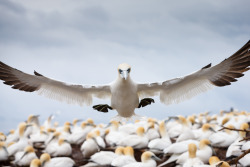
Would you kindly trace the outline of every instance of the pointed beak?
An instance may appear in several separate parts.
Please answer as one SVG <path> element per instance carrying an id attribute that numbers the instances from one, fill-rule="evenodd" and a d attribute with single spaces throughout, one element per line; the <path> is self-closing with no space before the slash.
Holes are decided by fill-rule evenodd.
<path id="1" fill-rule="evenodd" d="M 153 157 L 152 155 L 152 159 L 156 160 L 157 161 L 161 161 L 161 159 L 154 155 Z"/>
<path id="2" fill-rule="evenodd" d="M 210 126 L 209 130 L 215 133 L 217 132 L 211 127 Z"/>
<path id="3" fill-rule="evenodd" d="M 121 74 L 121 77 L 126 80 L 127 80 L 128 76 L 128 71 L 127 70 L 123 70 Z"/>
<path id="4" fill-rule="evenodd" d="M 28 152 L 24 152 L 24 153 L 20 159 L 19 160 L 19 161 L 25 156 L 29 153 Z"/>

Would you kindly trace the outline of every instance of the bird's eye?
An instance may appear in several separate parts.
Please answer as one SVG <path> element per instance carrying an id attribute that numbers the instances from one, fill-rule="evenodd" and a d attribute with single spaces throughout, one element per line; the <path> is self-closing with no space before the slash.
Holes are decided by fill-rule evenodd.
<path id="1" fill-rule="evenodd" d="M 126 71 L 129 73 L 130 73 L 131 69 L 130 68 Z"/>
<path id="2" fill-rule="evenodd" d="M 122 72 L 122 70 L 120 68 L 119 71 L 120 75 Z"/>

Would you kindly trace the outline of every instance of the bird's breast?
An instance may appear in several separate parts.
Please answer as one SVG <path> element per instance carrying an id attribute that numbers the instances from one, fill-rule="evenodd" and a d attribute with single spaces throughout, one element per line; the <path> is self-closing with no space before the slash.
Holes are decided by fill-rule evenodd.
<path id="1" fill-rule="evenodd" d="M 120 115 L 124 117 L 129 117 L 133 115 L 134 114 L 134 110 L 139 104 L 139 98 L 137 93 L 137 89 L 136 85 L 132 84 L 128 84 L 126 85 L 115 85 L 111 91 L 112 96 L 111 99 L 111 104 L 112 108 L 116 109 L 119 114 Z"/>

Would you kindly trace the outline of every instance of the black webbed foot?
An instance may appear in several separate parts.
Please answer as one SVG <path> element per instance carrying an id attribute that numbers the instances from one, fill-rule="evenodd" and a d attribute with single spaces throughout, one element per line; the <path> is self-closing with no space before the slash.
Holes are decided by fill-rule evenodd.
<path id="1" fill-rule="evenodd" d="M 93 108 L 94 109 L 98 111 L 107 113 L 108 111 L 108 109 L 113 110 L 113 108 L 106 104 L 100 104 L 98 105 L 94 105 Z"/>
<path id="2" fill-rule="evenodd" d="M 145 98 L 141 100 L 139 104 L 138 108 L 144 107 L 151 104 L 151 103 L 155 103 L 154 100 L 155 99 L 149 98 Z"/>

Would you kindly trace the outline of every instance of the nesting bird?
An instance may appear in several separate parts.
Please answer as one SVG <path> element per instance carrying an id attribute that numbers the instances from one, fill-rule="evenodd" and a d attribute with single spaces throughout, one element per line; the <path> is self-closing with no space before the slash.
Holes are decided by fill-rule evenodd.
<path id="1" fill-rule="evenodd" d="M 174 103 L 177 103 L 190 98 L 198 94 L 206 91 L 216 86 L 220 87 L 229 85 L 233 82 L 237 81 L 236 78 L 242 77 L 244 72 L 249 71 L 250 59 L 250 40 L 245 45 L 234 54 L 220 63 L 214 66 L 210 64 L 191 74 L 185 76 L 164 81 L 165 82 L 143 83 L 143 84 L 134 82 L 130 76 L 131 70 L 131 66 L 125 63 L 118 65 L 118 78 L 111 83 L 106 85 L 96 86 L 79 85 L 69 84 L 46 77 L 34 71 L 35 75 L 31 75 L 18 70 L 7 65 L 0 61 L 0 79 L 4 81 L 4 84 L 10 85 L 14 89 L 18 89 L 22 91 L 31 92 L 37 91 L 39 95 L 43 95 L 49 98 L 55 99 L 69 103 L 73 103 L 81 105 L 85 104 L 88 105 L 92 104 L 93 97 L 101 98 L 102 99 L 109 98 L 111 102 L 111 105 L 106 104 L 94 105 L 93 108 L 101 112 L 108 112 L 108 110 L 115 110 L 119 113 L 116 119 L 126 118 L 130 119 L 136 116 L 133 110 L 143 107 L 155 102 L 151 97 L 154 96 L 159 96 L 161 102 L 167 105 Z"/>
<path id="2" fill-rule="evenodd" d="M 63 167 L 61 166 L 66 167 L 72 167 L 76 164 L 75 163 L 71 158 L 65 157 L 59 157 L 51 158 L 51 156 L 47 153 L 45 153 L 40 156 L 40 160 L 42 165 L 42 167 Z"/>
<path id="3" fill-rule="evenodd" d="M 37 159 L 38 157 L 36 156 L 34 148 L 32 146 L 29 146 L 25 147 L 24 151 L 17 152 L 15 155 L 15 159 L 14 163 L 19 166 L 29 166 L 31 162 L 33 159 Z"/>
<path id="4" fill-rule="evenodd" d="M 156 167 L 157 164 L 156 161 L 161 161 L 161 159 L 159 159 L 159 158 L 155 156 L 155 154 L 149 151 L 144 152 L 141 156 L 141 162 L 136 162 L 130 163 L 122 167 L 139 167 L 137 166 L 142 167 Z"/>

